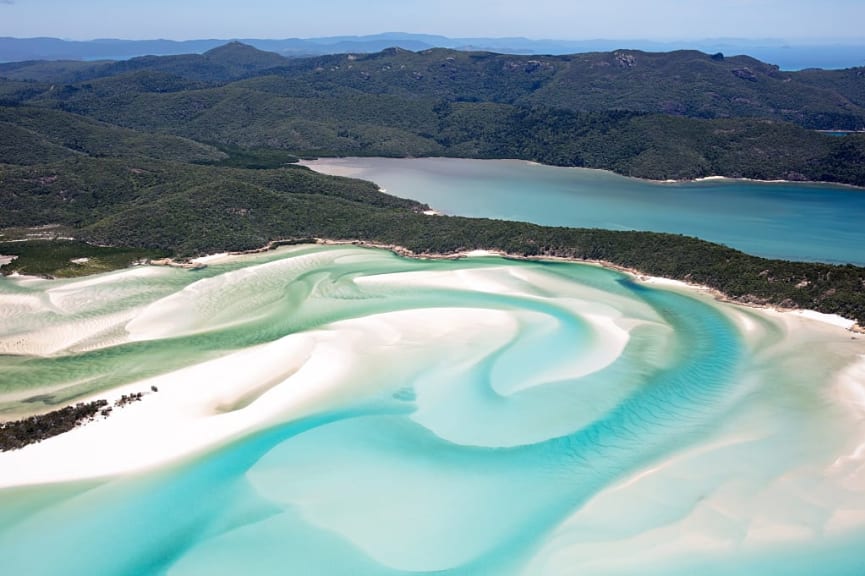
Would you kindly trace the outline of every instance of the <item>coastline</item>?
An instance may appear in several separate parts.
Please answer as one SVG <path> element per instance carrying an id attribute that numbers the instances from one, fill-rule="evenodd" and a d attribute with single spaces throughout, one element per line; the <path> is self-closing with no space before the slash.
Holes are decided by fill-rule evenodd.
<path id="1" fill-rule="evenodd" d="M 387 250 L 401 257 L 420 259 L 455 259 L 475 257 L 492 256 L 515 260 L 560 262 L 595 265 L 628 274 L 636 281 L 667 287 L 685 288 L 712 295 L 719 302 L 781 313 L 791 313 L 835 326 L 857 334 L 865 334 L 865 326 L 860 325 L 857 320 L 806 308 L 786 307 L 774 304 L 740 300 L 710 286 L 667 277 L 654 276 L 638 269 L 624 266 L 609 261 L 601 260 L 582 259 L 551 255 L 537 256 L 528 256 L 512 253 L 497 249 L 475 249 L 449 253 L 417 253 L 403 246 L 356 239 L 343 240 L 320 238 L 305 238 L 298 240 L 293 239 L 273 240 L 259 248 L 243 251 L 225 252 L 203 256 L 189 260 L 196 265 L 184 267 L 179 261 L 176 266 L 186 268 L 199 268 L 203 265 L 216 262 L 225 257 L 264 253 L 282 246 L 305 244 L 303 243 L 334 246 L 356 246 L 365 248 Z"/>
<path id="2" fill-rule="evenodd" d="M 446 334 L 471 331 L 471 326 L 493 326 L 502 334 L 514 329 L 512 321 L 504 312 L 444 308 L 395 312 L 341 322 L 339 326 L 298 333 L 163 375 L 149 378 L 83 399 L 84 401 L 107 400 L 112 406 L 124 395 L 144 392 L 142 401 L 130 403 L 104 417 L 24 448 L 0 453 L 0 468 L 9 471 L 0 476 L 0 488 L 115 476 L 146 470 L 206 453 L 221 444 L 282 420 L 307 417 L 332 402 L 339 380 L 350 367 L 360 341 L 363 349 L 384 341 L 389 351 L 404 338 L 393 339 L 395 334 L 411 334 L 413 330 Z M 555 257 L 527 257 L 496 250 L 473 250 L 450 254 L 416 254 L 404 247 L 358 241 L 317 239 L 319 245 L 385 249 L 403 257 L 449 259 L 495 256 L 518 260 L 570 262 L 600 266 L 630 275 L 636 281 L 669 289 L 688 291 L 728 304 L 736 304 L 730 315 L 746 332 L 750 329 L 742 309 L 749 308 L 784 326 L 787 335 L 818 330 L 840 340 L 856 328 L 850 320 L 805 310 L 787 310 L 732 301 L 713 288 L 650 275 L 607 262 Z M 212 263 L 249 252 L 212 254 L 201 258 L 202 262 Z M 350 341 L 336 337 L 342 327 L 346 326 Z M 270 250 L 281 244 L 275 241 L 255 252 Z M 469 278 L 467 288 L 484 289 Z M 362 388 L 351 392 L 365 395 L 370 391 Z"/>
<path id="3" fill-rule="evenodd" d="M 610 169 L 580 166 L 567 166 L 541 163 L 537 161 L 514 158 L 475 158 L 440 156 L 424 157 L 411 157 L 399 158 L 370 156 L 363 159 L 385 159 L 389 160 L 412 159 L 431 159 L 442 158 L 450 160 L 464 160 L 498 162 L 518 162 L 533 166 L 598 172 L 622 178 L 635 180 L 651 184 L 666 185 L 677 185 L 693 183 L 714 182 L 734 182 L 768 184 L 782 184 L 836 186 L 841 188 L 865 191 L 865 186 L 846 183 L 817 180 L 762 179 L 717 175 L 713 175 L 691 178 L 655 179 L 618 173 Z M 321 165 L 327 165 L 328 160 L 348 160 L 360 157 L 348 156 L 335 156 L 310 159 L 302 159 L 296 164 L 318 172 L 315 168 L 317 163 Z M 358 179 L 360 170 L 329 164 L 338 171 L 319 173 Z M 387 191 L 380 188 L 383 193 Z"/>
<path id="4" fill-rule="evenodd" d="M 683 288 L 711 295 L 719 302 L 763 310 L 769 310 L 780 313 L 791 313 L 842 328 L 850 332 L 865 334 L 865 326 L 861 326 L 853 319 L 803 308 L 788 308 L 776 305 L 742 301 L 736 299 L 710 286 L 669 278 L 649 275 L 638 269 L 626 267 L 609 261 L 599 260 L 586 260 L 557 256 L 527 256 L 509 253 L 496 249 L 477 249 L 452 253 L 428 253 L 418 254 L 405 247 L 357 240 L 340 240 L 318 239 L 316 243 L 324 245 L 352 245 L 376 249 L 385 249 L 403 257 L 423 259 L 455 259 L 473 257 L 493 256 L 516 260 L 561 262 L 594 265 L 628 274 L 636 281 L 661 286 Z M 238 252 L 233 254 L 244 254 L 248 252 Z M 266 248 L 255 252 L 272 249 Z"/>
<path id="5" fill-rule="evenodd" d="M 654 276 L 636 268 L 626 267 L 613 262 L 604 260 L 582 259 L 555 255 L 527 256 L 492 248 L 475 249 L 449 253 L 430 252 L 426 253 L 417 253 L 403 246 L 357 239 L 332 239 L 308 237 L 310 238 L 291 238 L 272 240 L 258 248 L 240 251 L 230 251 L 204 255 L 199 257 L 177 260 L 169 258 L 147 261 L 145 265 L 193 270 L 199 270 L 226 257 L 265 253 L 282 246 L 306 244 L 333 245 L 348 245 L 387 250 L 399 256 L 418 259 L 456 259 L 468 257 L 493 256 L 517 260 L 542 261 L 554 261 L 597 265 L 631 275 L 635 280 L 660 285 L 685 287 L 712 294 L 717 301 L 753 308 L 771 310 L 783 313 L 791 312 L 835 325 L 854 333 L 865 334 L 865 325 L 858 324 L 857 320 L 806 308 L 786 307 L 775 304 L 741 300 L 710 286 L 672 278 Z M 7 277 L 14 278 L 40 280 L 44 277 L 24 275 L 14 272 Z M 444 214 L 431 208 L 423 213 L 429 216 L 440 216 Z M 725 177 L 707 177 L 707 179 L 729 180 Z"/>
<path id="6" fill-rule="evenodd" d="M 648 182 L 668 182 L 672 183 L 707 182 L 722 182 L 726 181 L 731 182 L 755 183 L 764 184 L 784 184 L 807 185 L 832 186 L 848 189 L 859 190 L 865 190 L 865 186 L 859 186 L 854 184 L 816 180 L 762 179 L 756 179 L 740 177 L 716 176 L 718 175 L 688 179 L 660 181 L 638 178 Z"/>

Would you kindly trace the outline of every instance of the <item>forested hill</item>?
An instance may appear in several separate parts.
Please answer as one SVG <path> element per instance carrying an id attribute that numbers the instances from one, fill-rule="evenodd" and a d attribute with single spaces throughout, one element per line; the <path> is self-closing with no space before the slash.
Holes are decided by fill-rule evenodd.
<path id="1" fill-rule="evenodd" d="M 729 58 L 692 51 L 661 53 L 622 51 L 561 56 L 530 57 L 436 49 L 417 53 L 394 48 L 370 55 L 338 55 L 292 60 L 235 42 L 198 55 L 135 58 L 125 62 L 89 63 L 35 62 L 0 65 L 0 104 L 16 109 L 4 121 L 13 125 L 15 115 L 32 116 L 31 110 L 62 111 L 142 133 L 174 136 L 211 145 L 277 149 L 298 155 L 455 156 L 485 158 L 519 158 L 551 164 L 609 169 L 627 175 L 657 179 L 683 179 L 717 175 L 763 179 L 819 180 L 865 185 L 865 137 L 855 134 L 840 139 L 814 130 L 865 130 L 865 70 L 781 72 L 775 67 L 744 56 Z M 9 149 L 18 148 L 19 123 L 3 136 Z"/>
<path id="2" fill-rule="evenodd" d="M 663 234 L 557 229 L 518 223 L 422 215 L 424 205 L 380 193 L 373 183 L 323 176 L 291 163 L 300 155 L 439 155 L 537 160 L 552 164 L 598 167 L 649 178 L 686 178 L 712 175 L 823 180 L 865 185 L 865 136 L 826 136 L 805 126 L 858 127 L 862 117 L 860 71 L 784 73 L 754 60 L 688 52 L 657 54 L 623 52 L 557 57 L 525 57 L 432 50 L 416 53 L 393 49 L 369 56 L 343 55 L 292 61 L 236 43 L 200 55 L 144 58 L 123 62 L 95 63 L 40 62 L 3 66 L 1 73 L 15 78 L 0 81 L 0 252 L 22 256 L 4 269 L 45 273 L 48 259 L 70 272 L 70 254 L 81 247 L 2 242 L 30 231 L 21 228 L 54 225 L 48 233 L 96 243 L 184 255 L 259 247 L 273 240 L 321 237 L 403 245 L 419 253 L 494 247 L 514 254 L 603 259 L 656 274 L 702 282 L 745 300 L 807 307 L 865 320 L 865 268 L 768 261 L 695 239 Z M 88 252 L 94 270 L 115 265 L 127 251 L 99 257 Z"/>
<path id="3" fill-rule="evenodd" d="M 73 83 L 138 71 L 158 72 L 191 82 L 226 83 L 243 78 L 268 76 L 267 88 L 280 93 L 296 89 L 296 82 L 310 90 L 352 89 L 367 94 L 389 94 L 412 98 L 432 98 L 453 101 L 482 101 L 558 108 L 577 111 L 625 110 L 703 118 L 758 117 L 789 121 L 806 127 L 822 129 L 865 129 L 865 69 L 781 71 L 777 67 L 745 56 L 726 57 L 693 51 L 654 53 L 631 50 L 558 56 L 522 56 L 438 49 L 415 52 L 394 48 L 373 54 L 351 54 L 291 59 L 233 42 L 201 54 L 136 58 L 119 62 L 23 62 L 0 64 L 0 78 Z M 174 91 L 196 85 L 179 82 L 158 89 Z"/>
<path id="4" fill-rule="evenodd" d="M 415 53 L 395 48 L 371 55 L 341 55 L 293 60 L 276 73 L 284 78 L 301 79 L 309 85 L 349 87 L 367 93 L 382 93 L 413 97 L 429 97 L 460 101 L 485 101 L 521 105 L 550 107 L 576 111 L 624 110 L 703 118 L 756 117 L 790 121 L 806 127 L 832 129 L 865 129 L 865 70 L 782 72 L 776 67 L 743 55 L 730 58 L 693 51 L 654 53 L 630 50 L 562 56 L 518 56 L 436 49 Z"/>

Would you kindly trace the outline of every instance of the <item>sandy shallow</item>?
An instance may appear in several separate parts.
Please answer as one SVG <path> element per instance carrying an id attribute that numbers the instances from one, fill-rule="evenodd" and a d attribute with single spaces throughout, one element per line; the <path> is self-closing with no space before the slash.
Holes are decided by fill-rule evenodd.
<path id="1" fill-rule="evenodd" d="M 225 495 L 196 501 L 214 509 L 197 522 L 202 538 L 186 542 L 174 573 L 238 573 L 267 557 L 267 574 L 291 565 L 303 573 L 330 573 L 311 562 L 361 567 L 374 560 L 378 574 L 392 569 L 463 574 L 689 574 L 688 561 L 717 574 L 806 573 L 787 570 L 797 549 L 816 559 L 827 544 L 855 557 L 857 536 L 865 533 L 865 339 L 832 317 L 719 303 L 714 292 L 665 279 L 637 277 L 658 290 L 639 288 L 608 269 L 479 258 L 448 262 L 398 259 L 387 252 L 354 247 L 308 246 L 293 254 L 217 255 L 205 272 L 156 267 L 67 282 L 0 284 L 0 343 L 18 342 L 27 355 L 3 357 L 4 408 L 26 410 L 36 393 L 61 395 L 73 379 L 124 377 L 78 388 L 113 402 L 123 394 L 142 393 L 144 397 L 78 429 L 17 451 L 0 453 L 0 483 L 14 519 L 2 537 L 10 565 L 23 574 L 46 542 L 74 551 L 56 555 L 89 566 L 104 555 L 122 563 L 131 553 L 88 538 L 87 521 L 117 527 L 126 511 L 170 510 L 190 503 L 182 490 Z M 14 518 L 18 496 L 62 493 L 77 487 L 59 482 L 106 479 L 80 495 L 32 515 L 24 531 Z M 168 542 L 189 519 L 159 514 L 146 529 L 131 527 L 133 557 L 151 534 L 163 531 Z M 154 559 L 165 554 L 159 541 L 148 548 Z M 767 554 L 777 571 L 758 569 Z M 854 575 L 827 562 L 827 573 Z M 207 533 L 209 526 L 225 526 L 225 533 Z M 278 434 L 252 436 L 277 426 Z"/>
<path id="2" fill-rule="evenodd" d="M 599 492 L 563 522 L 528 566 L 526 573 L 633 573 L 632 557 L 640 558 L 648 574 L 663 574 L 656 568 L 685 557 L 730 559 L 766 550 L 807 549 L 816 542 L 861 530 L 865 523 L 865 353 L 839 373 L 823 395 L 837 408 L 836 423 L 851 434 L 840 454 L 826 453 L 822 458 L 799 460 L 779 444 L 767 454 L 764 445 L 780 432 L 765 420 L 769 413 L 763 409 L 730 416 L 730 420 L 711 441 L 682 449 L 629 475 Z M 789 332 L 786 338 L 795 340 L 807 331 L 839 335 L 839 327 L 795 314 L 756 311 L 783 324 Z M 717 573 L 739 573 L 718 564 Z"/>
<path id="3" fill-rule="evenodd" d="M 398 353 L 403 360 L 416 353 L 420 363 L 430 342 L 447 342 L 454 349 L 452 360 L 462 355 L 464 364 L 475 362 L 477 355 L 504 345 L 517 333 L 519 322 L 550 323 L 531 314 L 515 314 L 493 309 L 437 308 L 394 312 L 338 322 L 320 330 L 300 333 L 180 370 L 131 384 L 93 398 L 105 398 L 112 404 L 123 394 L 142 392 L 144 399 L 113 410 L 111 415 L 21 450 L 0 453 L 0 468 L 11 471 L 0 476 L 0 487 L 56 482 L 126 473 L 148 468 L 205 450 L 238 436 L 279 421 L 300 418 L 377 392 L 363 387 L 368 379 L 354 378 L 349 386 L 347 375 L 369 361 L 370 355 L 381 355 L 384 366 L 390 354 Z M 63 350 L 109 326 L 126 325 L 126 340 L 148 339 L 153 333 L 164 338 L 171 330 L 184 330 L 171 319 L 183 315 L 183 307 L 172 306 L 173 296 L 146 307 L 110 315 L 97 322 L 63 324 L 41 332 L 13 352 L 46 355 Z M 501 387 L 497 392 L 507 397 L 552 379 L 575 378 L 603 369 L 621 355 L 633 324 L 618 319 L 614 308 L 588 305 L 585 300 L 565 300 L 562 305 L 585 319 L 596 334 L 595 344 L 556 371 L 520 381 L 518 387 Z M 477 292 L 519 294 L 518 284 L 531 280 L 524 273 L 502 274 L 500 269 L 468 270 L 441 272 L 409 272 L 357 278 L 357 284 L 464 289 Z"/>
<path id="4" fill-rule="evenodd" d="M 121 474 L 149 468 L 200 452 L 257 429 L 334 408 L 364 395 L 381 393 L 371 379 L 355 378 L 355 384 L 346 387 L 347 373 L 376 354 L 386 366 L 388 355 L 399 349 L 401 357 L 423 359 L 428 339 L 445 340 L 470 354 L 491 332 L 500 334 L 499 345 L 517 331 L 520 318 L 497 309 L 437 308 L 384 313 L 335 323 L 323 329 L 299 333 L 98 395 L 112 402 L 124 394 L 144 392 L 144 400 L 114 410 L 113 414 L 67 433 L 17 451 L 0 453 L 0 487 L 56 482 Z M 615 309 L 589 305 L 592 292 L 587 289 L 584 299 L 564 298 L 563 304 L 586 321 L 596 336 L 593 349 L 558 373 L 544 378 L 578 377 L 604 368 L 617 358 L 629 341 L 629 332 L 639 324 L 616 317 Z M 516 293 L 520 282 L 530 281 L 531 270 L 516 269 L 510 277 L 483 269 L 467 269 L 454 272 L 411 272 L 357 278 L 358 285 L 385 284 L 410 288 L 443 287 L 501 294 Z M 730 311 L 746 332 L 757 330 L 758 318 L 783 326 L 785 340 L 812 333 L 814 338 L 850 339 L 847 321 L 808 312 L 781 312 L 717 304 Z M 104 323 L 61 326 L 45 332 L 43 340 L 31 342 L 26 349 L 7 349 L 13 353 L 48 354 L 69 348 L 82 338 L 106 330 Z M 865 362 L 843 371 L 832 400 L 848 407 L 851 418 L 865 420 Z M 853 442 L 843 468 L 834 471 L 854 484 L 864 479 L 865 424 L 861 425 L 862 435 Z M 651 278 L 650 283 L 711 299 L 707 292 L 680 282 Z M 53 295 L 57 305 L 73 306 L 75 290 L 58 288 Z M 126 313 L 108 317 L 107 324 L 134 326 L 135 321 Z M 78 284 L 79 289 L 106 281 L 98 277 Z M 517 389 L 498 391 L 506 396 L 533 386 L 530 381 Z M 34 305 L 21 295 L 21 306 Z M 217 254 L 210 262 L 232 257 Z M 643 482 L 652 475 L 647 471 L 638 481 Z M 159 273 L 142 269 L 134 274 Z"/>
<path id="5" fill-rule="evenodd" d="M 358 379 L 359 384 L 346 388 L 346 375 L 358 364 L 357 355 L 388 354 L 396 347 L 420 355 L 425 337 L 447 338 L 466 344 L 480 333 L 492 330 L 508 335 L 517 328 L 509 315 L 495 310 L 441 309 L 395 312 L 335 323 L 324 329 L 292 335 L 181 370 L 128 385 L 98 396 L 112 403 L 123 394 L 143 392 L 144 399 L 113 410 L 112 415 L 20 450 L 0 453 L 0 487 L 57 482 L 119 474 L 145 469 L 190 455 L 267 425 L 337 407 L 343 402 L 379 392 L 374 385 Z"/>

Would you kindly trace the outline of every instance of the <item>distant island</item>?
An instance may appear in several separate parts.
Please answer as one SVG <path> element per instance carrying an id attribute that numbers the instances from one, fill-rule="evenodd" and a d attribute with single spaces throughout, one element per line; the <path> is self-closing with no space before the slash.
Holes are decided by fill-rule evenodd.
<path id="1" fill-rule="evenodd" d="M 557 55 L 630 49 L 657 52 L 666 52 L 684 49 L 695 49 L 706 53 L 747 54 L 766 62 L 777 64 L 784 70 L 799 70 L 808 68 L 841 69 L 865 65 L 865 42 L 829 40 L 798 43 L 771 39 L 755 40 L 732 38 L 680 41 L 666 41 L 639 39 L 534 39 L 522 37 L 449 37 L 441 35 L 391 32 L 367 35 L 272 39 L 233 38 L 261 50 L 274 52 L 287 57 L 302 57 L 343 53 L 374 53 L 392 47 L 415 51 L 437 48 L 528 55 Z M 104 39 L 78 41 L 47 37 L 31 38 L 8 38 L 0 38 L 0 62 L 13 62 L 33 60 L 123 60 L 143 56 L 165 56 L 207 52 L 230 41 L 211 38 L 179 41 L 159 39 L 145 40 Z"/>
<path id="2" fill-rule="evenodd" d="M 865 69 L 785 71 L 749 57 L 686 51 L 659 53 L 624 50 L 555 56 L 526 56 L 435 48 L 413 52 L 395 47 L 376 53 L 288 58 L 234 41 L 201 54 L 144 57 L 112 62 L 34 61 L 0 65 L 0 240 L 31 238 L 30 242 L 0 243 L 0 254 L 20 256 L 1 270 L 42 274 L 95 272 L 138 259 L 255 249 L 272 241 L 323 238 L 402 246 L 416 254 L 493 248 L 514 255 L 601 260 L 648 273 L 708 285 L 738 300 L 807 308 L 865 321 L 865 268 L 771 261 L 693 238 L 664 234 L 552 228 L 510 222 L 424 215 L 427 206 L 381 193 L 373 183 L 320 175 L 293 163 L 300 157 L 350 155 L 515 158 L 556 165 L 600 168 L 635 177 L 663 180 L 721 176 L 767 180 L 827 181 L 865 187 Z M 39 240 L 48 224 L 51 238 L 71 238 L 89 243 L 70 251 L 68 241 Z M 69 258 L 89 258 L 72 266 Z"/>

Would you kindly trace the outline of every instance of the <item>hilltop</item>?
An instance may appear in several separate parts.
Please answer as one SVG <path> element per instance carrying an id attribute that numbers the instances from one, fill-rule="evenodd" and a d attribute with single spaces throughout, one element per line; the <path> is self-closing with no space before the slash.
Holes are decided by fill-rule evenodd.
<path id="1" fill-rule="evenodd" d="M 712 176 L 827 181 L 865 185 L 865 137 L 830 137 L 814 130 L 865 130 L 865 69 L 788 72 L 745 56 L 734 57 L 690 51 L 657 54 L 625 50 L 564 56 L 520 56 L 436 49 L 415 52 L 394 48 L 367 55 L 349 54 L 290 59 L 235 42 L 198 55 L 151 57 L 90 65 L 37 62 L 0 65 L 0 104 L 16 110 L 5 117 L 33 115 L 24 108 L 70 113 L 129 130 L 226 147 L 278 149 L 296 155 L 451 156 L 485 158 L 519 158 L 551 164 L 609 169 L 626 175 L 657 179 L 682 179 Z M 18 149 L 18 137 L 6 137 Z"/>
<path id="2" fill-rule="evenodd" d="M 136 84 L 136 71 L 148 78 L 164 78 L 155 86 L 135 86 L 136 90 L 165 92 L 227 84 L 245 78 L 262 79 L 246 85 L 269 93 L 290 94 L 300 86 L 323 95 L 332 90 L 350 90 L 368 94 L 461 101 L 481 101 L 582 111 L 622 110 L 702 118 L 757 117 L 789 121 L 807 128 L 865 130 L 865 69 L 785 71 L 747 56 L 726 57 L 719 53 L 711 55 L 695 51 L 656 53 L 628 50 L 555 56 L 524 56 L 442 49 L 432 49 L 415 52 L 393 47 L 373 54 L 348 54 L 289 59 L 235 41 L 200 54 L 141 57 L 119 62 L 23 62 L 0 65 L 0 76 L 6 79 L 69 84 L 73 89 L 85 81 L 115 77 Z M 86 95 L 53 95 L 74 101 Z"/>

